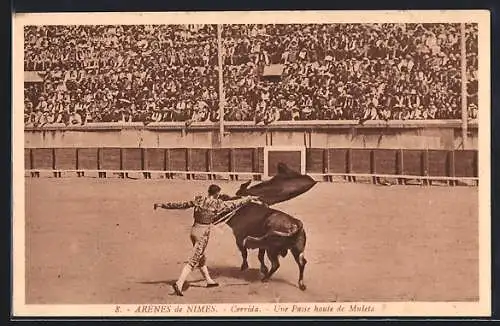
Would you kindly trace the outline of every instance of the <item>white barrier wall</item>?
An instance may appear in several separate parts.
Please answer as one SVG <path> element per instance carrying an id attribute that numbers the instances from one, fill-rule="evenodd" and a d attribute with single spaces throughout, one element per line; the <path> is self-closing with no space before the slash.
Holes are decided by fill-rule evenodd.
<path id="1" fill-rule="evenodd" d="M 225 128 L 226 133 L 220 143 L 219 128 L 217 124 L 205 123 L 195 124 L 186 129 L 184 124 L 169 123 L 144 126 L 133 125 L 97 124 L 81 127 L 63 127 L 25 128 L 24 143 L 26 148 L 102 147 L 155 148 L 206 148 L 219 147 L 250 148 L 268 146 L 296 145 L 317 148 L 363 148 L 412 149 L 445 149 L 450 150 L 462 148 L 461 123 L 457 120 L 445 121 L 395 121 L 387 122 L 368 121 L 363 127 L 355 122 L 343 121 L 326 122 L 317 121 L 276 123 L 269 126 L 257 126 L 247 123 L 226 123 Z M 466 149 L 478 149 L 478 139 L 477 124 L 470 124 L 469 135 L 466 144 Z"/>

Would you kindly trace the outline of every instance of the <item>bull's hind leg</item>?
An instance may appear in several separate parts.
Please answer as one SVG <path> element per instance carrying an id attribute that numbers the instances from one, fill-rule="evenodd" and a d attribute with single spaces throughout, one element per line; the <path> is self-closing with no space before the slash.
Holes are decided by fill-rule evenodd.
<path id="1" fill-rule="evenodd" d="M 306 290 L 306 287 L 303 280 L 304 271 L 307 261 L 304 256 L 304 253 L 299 251 L 295 249 L 291 249 L 292 253 L 299 267 L 299 279 L 298 283 L 299 287 L 302 291 Z"/>
<path id="2" fill-rule="evenodd" d="M 263 277 L 262 282 L 267 282 L 274 273 L 279 269 L 280 265 L 278 256 L 279 252 L 273 249 L 274 250 L 267 250 L 267 254 L 269 259 L 271 262 L 271 268 L 267 274 Z"/>
<path id="3" fill-rule="evenodd" d="M 302 291 L 307 290 L 303 280 L 305 266 L 307 262 L 306 258 L 304 257 L 304 253 L 306 241 L 306 235 L 303 229 L 298 236 L 296 241 L 294 245 L 291 249 L 293 256 L 299 267 L 299 279 L 298 283 L 299 287 Z"/>
<path id="4" fill-rule="evenodd" d="M 243 271 L 247 270 L 249 266 L 248 263 L 247 259 L 248 257 L 248 250 L 243 246 L 242 241 L 237 241 L 237 245 L 239 250 L 240 250 L 242 257 L 242 261 L 243 259 L 240 270 Z"/>
<path id="5" fill-rule="evenodd" d="M 265 254 L 266 250 L 264 249 L 259 249 L 258 253 L 258 257 L 260 264 L 260 270 L 262 274 L 267 275 L 268 271 L 269 271 L 266 265 L 265 264 Z"/>

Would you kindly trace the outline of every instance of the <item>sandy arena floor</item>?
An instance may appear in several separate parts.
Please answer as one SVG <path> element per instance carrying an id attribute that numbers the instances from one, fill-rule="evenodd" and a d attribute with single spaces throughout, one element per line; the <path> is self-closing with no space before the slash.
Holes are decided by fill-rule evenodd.
<path id="1" fill-rule="evenodd" d="M 309 261 L 305 273 L 306 292 L 297 289 L 298 268 L 291 255 L 281 259 L 281 267 L 269 283 L 261 283 L 256 250 L 249 252 L 250 270 L 239 272 L 241 260 L 230 229 L 226 226 L 213 232 L 208 249 L 208 264 L 213 275 L 221 284 L 220 288 L 205 289 L 198 270 L 191 274 L 191 285 L 182 298 L 171 295 L 170 282 L 176 279 L 190 251 L 189 230 L 192 223 L 192 211 L 152 211 L 153 202 L 188 200 L 196 192 L 204 192 L 209 181 L 100 179 L 92 178 L 34 179 L 26 178 L 26 299 L 28 304 L 113 304 L 169 303 L 288 302 L 373 301 L 470 301 L 478 299 L 478 189 L 473 187 L 376 186 L 365 184 L 321 183 L 305 194 L 277 207 L 301 219 L 305 224 L 308 237 L 306 256 Z M 232 194 L 239 186 L 240 182 L 221 181 L 224 190 Z"/>

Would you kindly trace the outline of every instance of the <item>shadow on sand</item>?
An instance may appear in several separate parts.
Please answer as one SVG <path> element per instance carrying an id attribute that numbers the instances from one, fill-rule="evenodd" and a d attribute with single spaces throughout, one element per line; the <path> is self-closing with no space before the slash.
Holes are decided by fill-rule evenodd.
<path id="1" fill-rule="evenodd" d="M 171 286 L 177 281 L 174 279 L 170 280 L 166 280 L 150 281 L 143 281 L 135 282 L 139 284 L 150 285 L 167 285 Z M 191 287 L 205 287 L 203 286 L 191 283 L 195 283 L 205 281 L 201 279 L 198 280 L 195 280 L 187 282 L 184 283 L 182 291 L 186 291 Z M 170 295 L 175 295 L 172 290 L 172 292 L 168 294 Z"/>
<path id="2" fill-rule="evenodd" d="M 245 281 L 251 283 L 261 281 L 262 275 L 258 269 L 248 269 L 245 271 L 241 271 L 239 267 L 233 266 L 216 266 L 218 265 L 210 267 L 210 272 L 215 279 L 220 277 L 236 279 Z"/>
<path id="3" fill-rule="evenodd" d="M 260 283 L 263 276 L 258 268 L 250 268 L 245 271 L 241 271 L 239 267 L 233 266 L 211 266 L 209 268 L 211 276 L 215 279 L 224 278 L 246 281 L 242 283 L 225 282 L 224 286 L 248 285 L 251 283 Z M 164 280 L 144 281 L 136 282 L 140 284 L 151 285 L 163 284 L 171 286 L 177 280 L 173 279 L 171 280 Z M 190 280 L 184 284 L 185 290 L 190 287 L 205 287 L 204 279 L 196 279 L 194 280 Z M 279 276 L 275 275 L 267 282 L 272 283 L 279 283 L 286 284 L 290 286 L 297 287 L 297 284 L 284 279 L 279 278 Z"/>
<path id="4" fill-rule="evenodd" d="M 209 269 L 211 273 L 215 278 L 222 277 L 231 278 L 236 279 L 243 280 L 249 283 L 260 283 L 263 275 L 258 268 L 250 268 L 245 271 L 241 271 L 239 267 L 233 266 L 214 266 Z M 278 276 L 279 271 L 271 277 L 271 279 L 267 282 L 272 283 L 274 282 L 286 284 L 292 286 L 297 287 L 297 284 L 281 278 Z"/>
<path id="5" fill-rule="evenodd" d="M 156 281 L 144 281 L 136 282 L 140 284 L 153 285 L 162 284 L 169 285 L 173 285 L 173 282 L 174 284 L 176 280 L 160 280 Z"/>

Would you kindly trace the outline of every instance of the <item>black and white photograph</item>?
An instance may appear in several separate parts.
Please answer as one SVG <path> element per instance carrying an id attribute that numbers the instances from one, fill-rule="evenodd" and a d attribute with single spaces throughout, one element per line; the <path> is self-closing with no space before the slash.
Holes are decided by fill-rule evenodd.
<path id="1" fill-rule="evenodd" d="M 14 316 L 80 316 L 490 316 L 490 14 L 481 10 L 452 11 L 336 11 L 14 14 L 13 44 L 14 280 Z"/>

